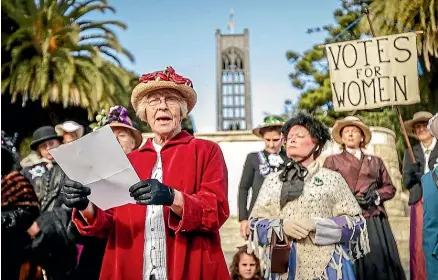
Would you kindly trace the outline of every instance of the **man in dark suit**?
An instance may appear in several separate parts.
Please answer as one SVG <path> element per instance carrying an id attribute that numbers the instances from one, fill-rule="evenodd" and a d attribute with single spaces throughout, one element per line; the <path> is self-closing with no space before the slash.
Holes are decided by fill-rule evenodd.
<path id="1" fill-rule="evenodd" d="M 261 186 L 266 176 L 273 172 L 277 171 L 283 163 L 285 158 L 284 153 L 281 153 L 281 147 L 282 143 L 281 138 L 281 129 L 284 121 L 281 117 L 275 116 L 266 116 L 263 124 L 253 130 L 253 134 L 263 139 L 265 144 L 265 150 L 248 154 L 247 158 L 245 162 L 239 187 L 238 196 L 238 202 L 240 229 L 241 236 L 246 238 L 249 233 L 248 219 L 259 192 Z M 250 188 L 252 191 L 252 199 L 248 208 L 248 197 Z"/>
<path id="2" fill-rule="evenodd" d="M 434 116 L 428 112 L 418 112 L 414 114 L 413 119 L 405 122 L 406 131 L 412 136 L 418 139 L 420 143 L 414 146 L 413 151 L 416 162 L 417 163 L 413 164 L 407 152 L 405 152 L 403 166 L 403 182 L 410 192 L 409 203 L 411 207 L 410 234 L 410 267 L 411 279 L 426 279 L 425 261 L 422 243 L 423 227 L 423 192 L 421 184 L 421 177 L 425 174 L 434 169 L 438 164 L 438 150 L 437 139 L 433 137 L 427 129 L 427 123 Z"/>

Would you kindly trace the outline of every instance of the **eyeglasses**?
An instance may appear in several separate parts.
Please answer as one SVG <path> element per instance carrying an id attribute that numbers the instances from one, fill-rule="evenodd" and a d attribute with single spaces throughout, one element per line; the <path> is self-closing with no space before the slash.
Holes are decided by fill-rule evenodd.
<path id="1" fill-rule="evenodd" d="M 171 97 L 157 98 L 152 98 L 147 101 L 148 105 L 152 107 L 156 107 L 157 106 L 163 102 L 168 106 L 173 107 L 178 105 L 179 104 L 179 100 L 177 97 L 169 96 Z"/>

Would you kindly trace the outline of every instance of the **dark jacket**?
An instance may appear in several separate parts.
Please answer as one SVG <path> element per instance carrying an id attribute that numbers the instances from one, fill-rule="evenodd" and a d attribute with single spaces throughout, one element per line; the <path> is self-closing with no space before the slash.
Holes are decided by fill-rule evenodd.
<path id="1" fill-rule="evenodd" d="M 248 220 L 249 216 L 256 201 L 258 194 L 263 183 L 265 177 L 261 174 L 259 168 L 260 162 L 258 154 L 260 152 L 249 153 L 246 159 L 243 170 L 238 192 L 238 201 L 239 221 Z M 252 196 L 249 208 L 247 206 L 249 190 L 252 189 Z M 285 161 L 286 156 L 280 151 L 280 155 Z M 267 159 L 269 154 L 265 151 L 262 151 Z"/>
<path id="2" fill-rule="evenodd" d="M 410 193 L 408 204 L 410 205 L 414 204 L 419 201 L 422 197 L 422 189 L 420 179 L 414 175 L 414 168 L 410 157 L 407 150 L 404 155 L 403 166 L 403 182 L 406 187 Z M 421 144 L 418 144 L 413 147 L 414 156 L 420 167 L 420 170 L 422 174 L 424 173 L 425 161 L 425 156 L 422 149 Z M 438 154 L 438 144 L 436 144 L 434 148 L 431 152 L 428 163 L 429 169 L 432 170 L 437 162 Z"/>
<path id="3" fill-rule="evenodd" d="M 35 237 L 32 241 L 31 246 L 32 262 L 42 267 L 46 271 L 49 280 L 54 280 L 61 279 L 66 280 L 75 279 L 70 276 L 76 267 L 77 261 L 77 248 L 76 246 L 74 228 L 71 227 L 71 210 L 65 207 L 55 207 L 50 211 L 42 212 L 36 221 L 40 229 L 39 233 Z"/>
<path id="4" fill-rule="evenodd" d="M 21 266 L 30 259 L 27 248 L 32 241 L 26 231 L 28 229 L 39 214 L 39 204 L 35 193 L 29 181 L 21 174 L 17 171 L 14 171 L 3 177 L 1 181 L 1 237 L 2 247 L 1 245 L 2 260 L 1 279 L 18 279 Z"/>
<path id="5" fill-rule="evenodd" d="M 83 237 L 75 240 L 83 246 L 82 252 L 80 257 L 79 262 L 74 272 L 74 279 L 89 280 L 99 280 L 103 259 L 107 243 L 107 238 L 89 237 L 81 236 Z"/>
<path id="6" fill-rule="evenodd" d="M 71 209 L 64 207 L 57 207 L 50 211 L 45 212 L 38 218 L 37 223 L 40 225 L 41 233 L 37 236 L 32 244 L 32 250 L 35 260 L 48 271 L 49 279 L 77 280 L 75 279 L 88 280 L 98 280 L 107 241 L 106 239 L 94 237 L 87 237 L 80 235 L 71 219 L 72 215 Z M 83 246 L 79 261 L 78 258 L 77 243 Z"/>
<path id="7" fill-rule="evenodd" d="M 72 280 L 76 279 L 91 280 L 98 280 L 104 252 L 106 244 L 106 239 L 102 239 L 91 237 L 85 237 L 80 235 L 71 219 L 72 215 L 72 210 L 64 205 L 62 197 L 60 193 L 66 176 L 60 166 L 54 162 L 52 167 L 48 168 L 47 162 L 41 162 L 35 165 L 25 167 L 22 172 L 31 180 L 41 205 L 41 215 L 35 220 L 40 228 L 40 232 L 31 243 L 32 259 L 34 263 L 43 267 L 47 272 L 49 280 Z M 82 245 L 83 247 L 78 263 L 78 255 L 77 244 Z"/>
<path id="8" fill-rule="evenodd" d="M 65 178 L 65 174 L 58 164 L 57 165 L 54 161 L 49 169 L 47 162 L 40 162 L 40 163 L 30 166 L 23 168 L 22 173 L 31 181 L 40 203 L 42 213 L 62 206 L 62 199 L 59 195 Z"/>
<path id="9" fill-rule="evenodd" d="M 79 235 L 72 224 L 71 217 L 72 210 L 64 205 L 60 193 L 64 181 L 66 177 L 60 166 L 53 162 L 49 169 L 47 162 L 41 162 L 34 165 L 25 167 L 22 172 L 31 182 L 39 201 L 41 213 L 36 220 L 40 231 L 35 237 L 30 244 L 31 258 L 32 263 L 41 266 L 47 273 L 48 279 L 53 280 L 61 279 L 65 280 L 74 279 L 70 275 L 74 270 L 77 264 L 77 250 L 75 237 Z"/>
<path id="10" fill-rule="evenodd" d="M 340 173 L 345 180 L 354 195 L 364 196 L 373 184 L 380 197 L 380 204 L 363 210 L 363 214 L 365 217 L 378 216 L 382 213 L 386 215 L 386 212 L 384 206 L 384 202 L 393 198 L 396 192 L 396 188 L 394 186 L 382 159 L 378 157 L 369 155 L 362 154 L 361 160 L 358 160 L 355 156 L 344 150 L 341 154 L 333 155 L 327 157 L 324 164 L 324 167 Z"/>

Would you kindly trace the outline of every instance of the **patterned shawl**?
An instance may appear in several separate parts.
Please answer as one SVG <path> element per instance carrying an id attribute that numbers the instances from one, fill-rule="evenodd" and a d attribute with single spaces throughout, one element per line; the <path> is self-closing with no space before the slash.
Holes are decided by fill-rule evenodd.
<path id="1" fill-rule="evenodd" d="M 345 217 L 349 228 L 354 226 L 353 221 L 357 219 L 364 220 L 361 215 L 362 211 L 347 184 L 340 174 L 331 170 L 322 167 L 320 162 L 316 161 L 308 166 L 304 181 L 304 185 L 300 195 L 292 200 L 288 200 L 285 206 L 281 207 L 283 196 L 284 182 L 280 179 L 282 172 L 272 173 L 264 180 L 249 220 L 256 218 L 269 223 L 272 230 L 267 236 L 250 236 L 249 252 L 254 251 L 257 256 L 261 256 L 267 266 L 264 268 L 269 270 L 270 264 L 270 256 L 266 254 L 268 248 L 261 248 L 258 241 L 263 239 L 267 242 L 275 230 L 281 241 L 283 236 L 280 224 L 271 224 L 283 219 L 322 218 L 328 219 L 336 217 Z M 344 258 L 354 260 L 369 252 L 368 235 L 366 227 L 361 232 L 359 238 L 355 240 L 351 240 L 347 246 L 348 250 L 344 249 L 340 243 L 330 244 L 322 246 L 314 244 L 315 232 L 311 233 L 307 238 L 296 241 L 297 259 L 295 280 L 320 279 L 328 279 L 324 274 L 326 267 L 330 264 L 333 254 L 336 253 Z M 288 275 L 282 275 L 280 279 L 288 279 Z M 252 234 L 257 231 L 251 230 Z M 340 270 L 339 264 L 336 269 Z"/>

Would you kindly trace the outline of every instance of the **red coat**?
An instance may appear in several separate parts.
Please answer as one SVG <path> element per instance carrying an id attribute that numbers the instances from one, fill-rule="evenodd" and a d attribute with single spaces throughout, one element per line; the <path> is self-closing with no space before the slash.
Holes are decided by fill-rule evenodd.
<path id="1" fill-rule="evenodd" d="M 227 197 L 228 186 L 227 169 L 221 150 L 216 143 L 195 138 L 183 131 L 165 144 L 161 151 L 163 170 L 163 184 L 181 191 L 184 201 L 182 218 L 175 214 L 167 206 L 163 206 L 166 229 L 166 261 L 169 280 L 187 280 L 208 279 L 215 280 L 230 279 L 229 273 L 221 247 L 219 232 L 220 228 L 229 216 L 229 207 Z M 74 210 L 73 219 L 80 233 L 87 236 L 94 236 L 107 237 L 108 241 L 100 275 L 100 280 L 142 280 L 145 221 L 147 206 L 130 204 L 104 211 L 97 209 L 96 217 L 93 224 L 89 225 L 85 223 L 78 213 Z M 156 154 L 150 138 L 145 145 L 128 155 L 134 168 L 142 180 L 150 178 L 156 161 Z"/>
<path id="2" fill-rule="evenodd" d="M 378 181 L 379 185 L 378 191 L 380 198 L 380 205 L 363 211 L 364 217 L 377 216 L 382 212 L 386 215 L 383 202 L 391 199 L 395 196 L 396 190 L 392 182 L 388 172 L 383 162 L 379 157 L 362 154 L 361 160 L 358 160 L 355 156 L 344 150 L 341 154 L 333 155 L 326 158 L 324 165 L 327 168 L 339 172 L 346 181 L 353 194 L 356 195 L 362 196 L 366 194 L 371 184 Z"/>

